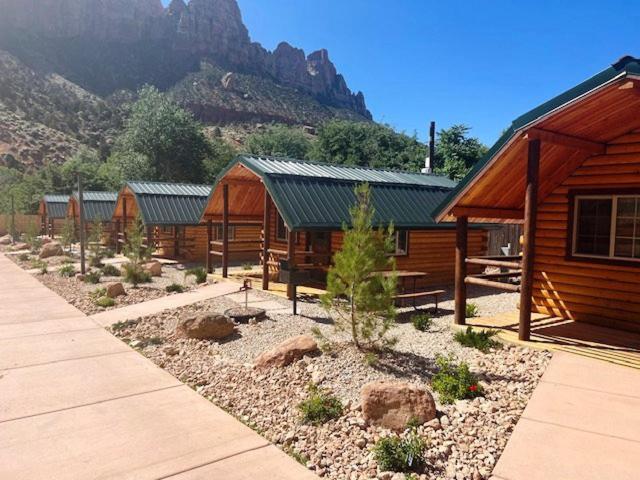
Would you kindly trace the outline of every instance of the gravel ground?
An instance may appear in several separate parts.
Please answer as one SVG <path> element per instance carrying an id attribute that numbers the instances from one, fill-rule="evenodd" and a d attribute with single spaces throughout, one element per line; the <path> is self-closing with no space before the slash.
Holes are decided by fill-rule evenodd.
<path id="1" fill-rule="evenodd" d="M 359 409 L 359 395 L 363 384 L 380 379 L 408 381 L 428 388 L 437 355 L 450 355 L 467 362 L 479 376 L 485 388 L 485 397 L 449 405 L 441 405 L 436 394 L 439 418 L 419 428 L 418 432 L 429 441 L 427 453 L 428 467 L 419 477 L 423 479 L 487 479 L 550 358 L 548 353 L 510 346 L 486 354 L 461 346 L 452 340 L 453 301 L 442 301 L 440 314 L 427 332 L 418 332 L 403 318 L 392 332 L 399 340 L 393 351 L 382 355 L 375 366 L 366 365 L 363 354 L 334 332 L 329 318 L 319 304 L 299 302 L 302 315 L 270 314 L 270 318 L 255 325 L 240 324 L 235 335 L 220 343 L 173 337 L 177 319 L 208 311 L 221 312 L 238 304 L 227 298 L 219 298 L 140 319 L 112 328 L 114 334 L 138 349 L 160 366 L 254 428 L 271 441 L 295 456 L 320 476 L 335 479 L 393 478 L 378 471 L 370 449 L 377 439 L 391 433 L 381 428 L 366 426 Z M 316 326 L 333 341 L 332 353 L 308 357 L 286 368 L 259 371 L 252 368 L 252 362 L 258 354 L 292 336 L 308 332 Z M 301 424 L 297 404 L 307 396 L 307 385 L 312 381 L 333 392 L 347 407 L 344 416 L 319 427 Z M 490 294 L 480 289 L 470 289 L 471 302 L 476 303 L 481 315 L 513 310 L 517 299 L 515 294 Z M 256 290 L 255 295 L 288 307 L 290 302 Z M 405 477 L 397 474 L 393 479 Z"/>

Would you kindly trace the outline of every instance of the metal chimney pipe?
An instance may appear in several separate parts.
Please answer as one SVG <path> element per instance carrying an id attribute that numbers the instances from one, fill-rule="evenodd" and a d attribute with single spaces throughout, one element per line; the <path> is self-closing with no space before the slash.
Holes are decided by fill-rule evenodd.
<path id="1" fill-rule="evenodd" d="M 433 174 L 433 166 L 435 162 L 435 122 L 431 120 L 430 124 L 429 135 L 429 151 L 427 156 L 425 160 L 425 166 L 422 170 L 423 174 Z"/>

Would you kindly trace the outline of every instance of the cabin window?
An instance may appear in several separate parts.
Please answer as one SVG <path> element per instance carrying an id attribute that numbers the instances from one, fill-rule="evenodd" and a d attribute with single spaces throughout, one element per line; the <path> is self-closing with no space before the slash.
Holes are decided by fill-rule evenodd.
<path id="1" fill-rule="evenodd" d="M 408 231 L 404 230 L 399 230 L 395 232 L 395 255 L 408 255 Z"/>
<path id="2" fill-rule="evenodd" d="M 640 195 L 595 195 L 593 196 L 576 196 L 574 206 L 573 245 L 573 256 L 598 257 L 625 260 L 640 260 Z"/>
<path id="3" fill-rule="evenodd" d="M 288 242 L 288 230 L 282 217 L 278 212 L 277 216 L 276 231 L 276 239 L 279 241 Z"/>
<path id="4" fill-rule="evenodd" d="M 223 239 L 223 226 L 221 225 L 217 225 L 214 230 L 214 240 L 218 241 L 222 241 Z M 229 226 L 228 229 L 229 240 L 235 240 L 236 236 L 236 231 L 235 226 Z"/>

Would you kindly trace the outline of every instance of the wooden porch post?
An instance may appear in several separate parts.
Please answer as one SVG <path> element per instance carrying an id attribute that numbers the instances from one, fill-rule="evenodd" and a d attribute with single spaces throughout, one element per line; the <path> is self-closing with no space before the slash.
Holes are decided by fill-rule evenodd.
<path id="1" fill-rule="evenodd" d="M 295 268 L 295 239 L 296 235 L 294 231 L 288 231 L 288 242 L 287 251 L 289 264 L 289 268 L 292 272 Z M 292 300 L 294 295 L 294 286 L 291 282 L 287 286 L 287 296 L 289 300 Z"/>
<path id="2" fill-rule="evenodd" d="M 267 291 L 269 288 L 269 263 L 270 233 L 271 201 L 266 187 L 264 190 L 264 208 L 263 231 L 263 262 L 262 285 L 263 290 Z"/>
<path id="3" fill-rule="evenodd" d="M 228 278 L 229 244 L 229 197 L 229 185 L 224 183 L 223 188 L 223 241 L 222 270 L 222 274 L 223 278 Z"/>
<path id="4" fill-rule="evenodd" d="M 120 225 L 121 223 L 119 218 L 117 218 L 115 224 L 114 232 L 112 232 L 114 238 L 115 246 L 116 253 L 119 254 L 120 252 L 120 245 L 119 241 Z"/>
<path id="5" fill-rule="evenodd" d="M 531 139 L 528 144 L 527 177 L 524 211 L 523 250 L 519 329 L 519 339 L 525 341 L 530 340 L 534 260 L 535 256 L 535 236 L 537 216 L 537 202 L 539 179 L 540 139 Z"/>
<path id="6" fill-rule="evenodd" d="M 456 240 L 455 263 L 455 325 L 466 325 L 466 302 L 467 290 L 465 280 L 467 273 L 467 267 L 466 263 L 468 240 L 468 217 L 464 216 L 456 217 Z"/>
<path id="7" fill-rule="evenodd" d="M 126 196 L 123 196 L 123 218 L 122 225 L 123 239 L 126 243 L 127 237 L 127 205 Z"/>
<path id="8" fill-rule="evenodd" d="M 211 218 L 207 222 L 207 238 L 206 261 L 206 265 L 207 273 L 211 274 L 213 271 L 211 251 L 212 247 L 211 245 L 213 238 L 213 233 L 212 229 L 213 227 Z"/>

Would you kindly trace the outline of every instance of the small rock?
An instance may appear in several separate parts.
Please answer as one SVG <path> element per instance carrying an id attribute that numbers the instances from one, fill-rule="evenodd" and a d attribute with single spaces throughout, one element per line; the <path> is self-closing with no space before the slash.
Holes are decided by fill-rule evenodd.
<path id="1" fill-rule="evenodd" d="M 106 285 L 106 295 L 111 298 L 115 298 L 122 295 L 125 295 L 125 290 L 123 284 L 120 282 L 114 282 Z"/>
<path id="2" fill-rule="evenodd" d="M 179 321 L 175 331 L 176 335 L 187 338 L 204 339 L 220 339 L 230 336 L 235 330 L 235 324 L 226 316 L 215 313 L 206 313 L 194 317 L 183 319 Z"/>
<path id="3" fill-rule="evenodd" d="M 310 335 L 300 335 L 300 336 L 289 338 L 271 350 L 264 352 L 257 357 L 255 361 L 256 366 L 260 368 L 271 367 L 283 367 L 292 363 L 297 360 L 301 359 L 306 354 L 318 351 L 318 347 L 316 342 Z"/>
<path id="4" fill-rule="evenodd" d="M 51 242 L 42 246 L 39 256 L 42 260 L 43 259 L 56 256 L 61 256 L 65 254 L 60 243 L 58 242 Z"/>
<path id="5" fill-rule="evenodd" d="M 143 269 L 151 275 L 151 276 L 156 277 L 160 277 L 162 274 L 162 264 L 158 261 L 153 261 L 147 263 L 143 265 Z"/>
<path id="6" fill-rule="evenodd" d="M 177 355 L 179 353 L 179 349 L 177 347 L 173 346 L 167 346 L 163 348 L 163 351 L 166 355 L 171 356 Z"/>

